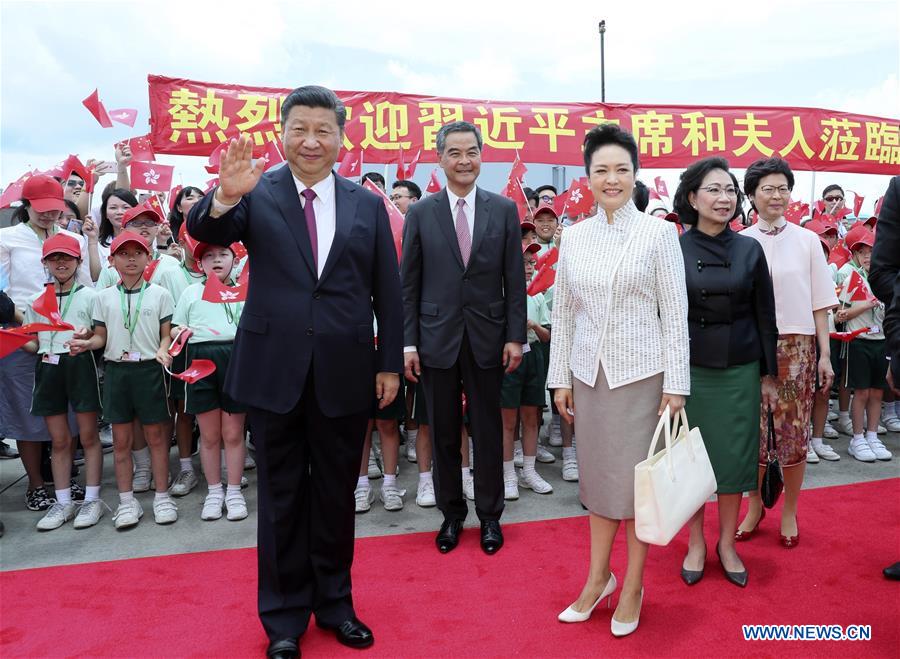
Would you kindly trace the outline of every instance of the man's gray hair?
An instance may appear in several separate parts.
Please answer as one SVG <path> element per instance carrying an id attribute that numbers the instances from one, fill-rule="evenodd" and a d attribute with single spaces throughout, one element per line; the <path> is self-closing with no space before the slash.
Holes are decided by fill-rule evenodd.
<path id="1" fill-rule="evenodd" d="M 445 148 L 447 135 L 451 133 L 460 132 L 471 132 L 475 135 L 479 151 L 482 150 L 483 143 L 482 136 L 478 127 L 471 123 L 464 121 L 457 121 L 443 125 L 439 130 L 436 136 L 436 149 L 438 154 L 441 155 Z"/>

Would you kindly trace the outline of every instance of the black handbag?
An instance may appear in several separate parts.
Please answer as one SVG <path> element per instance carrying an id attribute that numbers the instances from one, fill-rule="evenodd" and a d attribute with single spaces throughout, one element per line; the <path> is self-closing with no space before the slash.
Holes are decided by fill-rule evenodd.
<path id="1" fill-rule="evenodd" d="M 777 456 L 773 413 L 769 408 L 768 418 L 767 461 L 761 487 L 761 496 L 764 507 L 770 509 L 774 507 L 783 489 L 783 480 L 782 469 Z"/>

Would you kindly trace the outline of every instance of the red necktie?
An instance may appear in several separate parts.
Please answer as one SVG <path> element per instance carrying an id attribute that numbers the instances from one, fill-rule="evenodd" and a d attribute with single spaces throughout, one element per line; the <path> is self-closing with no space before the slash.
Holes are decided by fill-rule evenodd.
<path id="1" fill-rule="evenodd" d="M 465 207 L 465 199 L 459 198 L 457 204 L 458 209 L 455 226 L 460 250 L 464 266 L 468 266 L 471 250 L 471 235 L 469 229 Z"/>
<path id="2" fill-rule="evenodd" d="M 304 207 L 304 213 L 317 274 L 318 274 L 317 230 L 315 213 L 313 205 L 313 200 L 316 196 L 315 190 L 308 188 L 301 193 L 306 200 Z"/>

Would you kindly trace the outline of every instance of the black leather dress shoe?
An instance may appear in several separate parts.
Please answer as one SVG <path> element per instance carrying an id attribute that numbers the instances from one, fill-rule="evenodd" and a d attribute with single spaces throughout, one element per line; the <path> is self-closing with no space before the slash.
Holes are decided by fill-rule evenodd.
<path id="1" fill-rule="evenodd" d="M 704 570 L 702 569 L 698 571 L 688 570 L 683 567 L 681 569 L 681 577 L 685 584 L 689 586 L 694 585 L 699 582 L 702 578 L 704 574 Z"/>
<path id="2" fill-rule="evenodd" d="M 370 647 L 374 642 L 374 637 L 372 631 L 363 623 L 354 616 L 349 618 L 336 627 L 332 627 L 316 623 L 321 628 L 326 629 L 334 632 L 338 641 L 343 644 L 349 647 L 359 649 Z"/>
<path id="3" fill-rule="evenodd" d="M 296 659 L 301 656 L 297 641 L 293 639 L 279 639 L 270 641 L 266 653 L 266 657 L 270 659 Z"/>
<path id="4" fill-rule="evenodd" d="M 728 581 L 742 588 L 746 587 L 748 580 L 748 573 L 746 569 L 740 572 L 731 572 L 726 569 L 722 560 L 718 545 L 717 546 L 717 554 L 724 573 Z"/>
<path id="5" fill-rule="evenodd" d="M 485 553 L 492 555 L 496 553 L 504 544 L 503 536 L 499 521 L 493 520 L 482 521 L 481 526 L 481 546 Z"/>
<path id="6" fill-rule="evenodd" d="M 886 578 L 894 580 L 900 580 L 900 562 L 897 562 L 886 568 L 884 568 L 883 573 Z"/>
<path id="7" fill-rule="evenodd" d="M 459 537 L 464 523 L 460 520 L 453 520 L 445 519 L 440 528 L 439 532 L 436 537 L 436 543 L 438 548 L 441 553 L 446 553 L 458 546 Z"/>

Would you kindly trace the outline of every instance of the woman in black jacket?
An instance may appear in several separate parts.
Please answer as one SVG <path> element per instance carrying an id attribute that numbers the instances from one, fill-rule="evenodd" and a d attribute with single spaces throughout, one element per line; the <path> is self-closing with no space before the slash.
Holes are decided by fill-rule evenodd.
<path id="1" fill-rule="evenodd" d="M 735 533 L 742 493 L 757 488 L 760 400 L 768 405 L 777 399 L 772 375 L 777 374 L 776 350 L 777 332 L 773 287 L 762 247 L 754 240 L 733 232 L 728 223 L 740 214 L 742 196 L 736 179 L 723 158 L 707 158 L 692 165 L 683 173 L 674 198 L 674 206 L 682 223 L 695 226 L 680 238 L 685 264 L 689 311 L 691 393 L 685 409 L 692 424 L 700 428 L 716 477 L 720 528 L 717 553 L 728 580 L 742 587 L 747 583 L 747 572 L 735 549 Z M 706 550 L 703 528 L 704 507 L 689 522 L 691 532 L 688 551 L 680 575 L 689 586 L 702 579 Z"/>

